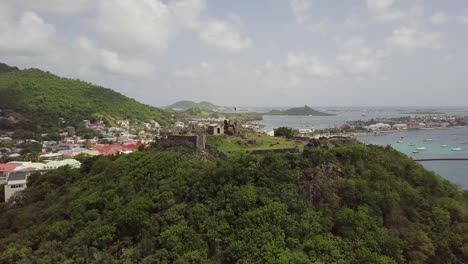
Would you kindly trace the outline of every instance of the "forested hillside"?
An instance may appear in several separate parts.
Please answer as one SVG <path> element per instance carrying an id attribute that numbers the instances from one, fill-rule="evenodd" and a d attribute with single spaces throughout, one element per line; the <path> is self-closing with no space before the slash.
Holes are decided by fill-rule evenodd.
<path id="1" fill-rule="evenodd" d="M 337 147 L 330 150 L 317 149 L 298 154 L 271 155 L 263 157 L 244 155 L 221 158 L 210 156 L 200 156 L 189 151 L 161 150 L 153 149 L 124 156 L 95 158 L 85 161 L 81 171 L 64 168 L 42 175 L 34 175 L 29 180 L 28 188 L 11 202 L 0 206 L 0 263 L 290 263 L 468 263 L 468 200 L 467 193 L 423 168 L 405 156 L 389 148 L 356 144 Z"/>
<path id="2" fill-rule="evenodd" d="M 132 99 L 122 95 L 112 90 L 97 86 L 81 81 L 64 78 L 36 69 L 19 70 L 3 64 L 0 67 L 0 109 L 6 109 L 25 120 L 29 121 L 36 125 L 49 128 L 59 126 L 61 118 L 74 125 L 85 119 L 92 119 L 96 118 L 111 119 L 117 118 L 134 119 L 145 121 L 154 120 L 164 124 L 169 120 L 168 114 L 156 108 L 142 104 Z"/>

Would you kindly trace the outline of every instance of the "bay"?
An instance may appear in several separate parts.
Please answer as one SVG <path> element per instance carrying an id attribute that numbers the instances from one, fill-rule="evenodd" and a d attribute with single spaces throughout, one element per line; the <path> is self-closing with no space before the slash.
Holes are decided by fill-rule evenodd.
<path id="1" fill-rule="evenodd" d="M 427 130 L 417 130 L 413 131 L 389 133 L 382 136 L 367 136 L 358 138 L 361 142 L 379 145 L 389 145 L 401 152 L 413 158 L 433 158 L 468 157 L 468 128 L 451 128 L 447 129 Z M 263 120 L 256 122 L 263 127 L 259 131 L 268 132 L 278 127 L 285 126 L 297 129 L 317 129 L 332 128 L 343 124 L 349 121 L 364 120 L 369 120 L 379 118 L 393 118 L 407 116 L 406 112 L 421 110 L 421 107 L 417 108 L 385 107 L 325 107 L 316 109 L 337 115 L 331 116 L 280 116 L 264 115 Z M 468 190 L 468 161 L 426 161 L 420 163 L 427 169 L 433 171 L 464 189 Z M 468 116 L 468 108 L 464 107 L 454 108 L 423 108 L 443 112 L 449 115 Z M 413 153 L 416 147 L 424 147 L 427 149 L 418 153 Z M 452 151 L 451 148 L 460 147 L 463 151 Z M 402 140 L 406 142 L 403 143 L 397 143 Z M 447 145 L 445 148 L 440 145 Z M 425 139 L 433 139 L 428 141 Z"/>

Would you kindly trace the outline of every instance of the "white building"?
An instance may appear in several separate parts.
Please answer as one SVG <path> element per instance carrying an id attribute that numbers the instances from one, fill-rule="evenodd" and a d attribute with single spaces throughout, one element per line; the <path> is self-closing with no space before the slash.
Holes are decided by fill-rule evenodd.
<path id="1" fill-rule="evenodd" d="M 395 124 L 391 127 L 395 130 L 408 130 L 408 125 L 406 124 Z"/>
<path id="2" fill-rule="evenodd" d="M 174 126 L 178 128 L 184 128 L 185 124 L 184 126 L 184 122 L 178 121 L 176 121 Z"/>
<path id="3" fill-rule="evenodd" d="M 58 168 L 63 166 L 67 166 L 67 165 L 73 168 L 79 168 L 81 167 L 81 163 L 78 161 L 74 159 L 66 159 L 64 160 L 47 162 L 49 163 L 45 164 L 44 169 L 49 170 L 57 169 Z"/>
<path id="4" fill-rule="evenodd" d="M 372 131 L 380 131 L 389 130 L 391 129 L 391 125 L 383 123 L 379 123 L 371 125 L 370 125 L 366 127 L 365 128 Z"/>
<path id="5" fill-rule="evenodd" d="M 20 165 L 15 169 L 15 171 L 28 170 L 43 170 L 45 165 L 44 163 L 34 162 L 15 161 L 11 162 L 8 163 L 12 164 L 16 164 Z"/>
<path id="6" fill-rule="evenodd" d="M 4 187 L 5 198 L 4 200 L 5 202 L 9 200 L 16 192 L 23 190 L 26 188 L 27 179 L 31 173 L 32 172 L 26 171 L 14 171 L 9 174 L 7 179 L 7 183 Z"/>

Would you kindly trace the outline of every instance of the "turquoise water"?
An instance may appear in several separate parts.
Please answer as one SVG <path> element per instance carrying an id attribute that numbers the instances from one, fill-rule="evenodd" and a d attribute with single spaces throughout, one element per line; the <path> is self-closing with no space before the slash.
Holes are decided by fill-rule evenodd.
<path id="1" fill-rule="evenodd" d="M 449 129 L 425 130 L 417 130 L 413 131 L 392 133 L 381 136 L 367 136 L 358 138 L 361 142 L 379 145 L 390 145 L 397 150 L 415 159 L 428 158 L 450 158 L 454 157 L 461 158 L 468 158 L 468 128 L 451 128 Z M 426 168 L 435 172 L 456 184 L 462 188 L 468 190 L 468 161 L 425 161 L 420 163 Z M 419 150 L 419 153 L 413 153 L 417 147 L 423 147 L 427 150 Z M 461 147 L 462 151 L 451 151 L 457 147 Z"/>

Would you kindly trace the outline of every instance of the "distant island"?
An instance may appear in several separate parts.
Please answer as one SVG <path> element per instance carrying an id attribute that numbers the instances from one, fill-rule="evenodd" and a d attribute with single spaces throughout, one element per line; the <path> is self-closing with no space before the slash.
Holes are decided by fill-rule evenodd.
<path id="1" fill-rule="evenodd" d="M 288 115 L 309 116 L 332 116 L 335 114 L 333 114 L 317 111 L 306 105 L 304 107 L 300 107 L 292 108 L 285 110 L 272 110 L 269 112 L 265 114 L 267 115 Z"/>

